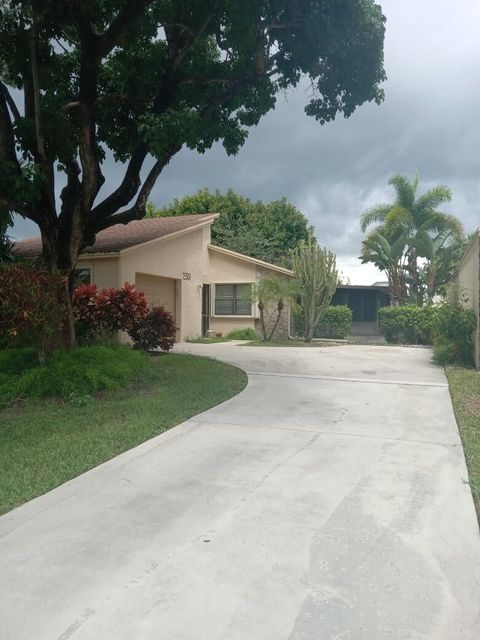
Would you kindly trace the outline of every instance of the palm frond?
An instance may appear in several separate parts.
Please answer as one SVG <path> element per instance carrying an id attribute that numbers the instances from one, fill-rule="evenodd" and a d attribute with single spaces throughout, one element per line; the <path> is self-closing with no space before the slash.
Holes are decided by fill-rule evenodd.
<path id="1" fill-rule="evenodd" d="M 462 238 L 464 231 L 462 223 L 454 215 L 448 214 L 442 212 L 434 211 L 431 217 L 435 222 L 436 230 L 440 232 L 446 230 L 450 230 L 454 236 L 458 239 Z"/>
<path id="2" fill-rule="evenodd" d="M 385 220 L 390 210 L 392 205 L 386 204 L 380 204 L 372 207 L 366 210 L 361 216 L 360 220 L 360 224 L 362 232 L 365 232 L 368 227 L 372 224 L 376 222 L 381 223 Z"/>
<path id="3" fill-rule="evenodd" d="M 415 201 L 415 188 L 416 190 L 415 180 L 411 183 L 404 175 L 394 175 L 389 180 L 389 184 L 393 186 L 396 192 L 396 202 L 403 207 L 411 210 Z"/>
<path id="4" fill-rule="evenodd" d="M 416 201 L 414 207 L 414 213 L 417 218 L 420 219 L 428 217 L 433 212 L 441 205 L 451 201 L 452 197 L 452 193 L 450 189 L 443 185 L 438 185 L 421 195 Z"/>
<path id="5" fill-rule="evenodd" d="M 413 223 L 412 215 L 408 209 L 399 204 L 395 204 L 391 209 L 385 221 L 384 227 L 385 235 L 390 236 L 403 229 L 408 229 L 412 227 Z"/>

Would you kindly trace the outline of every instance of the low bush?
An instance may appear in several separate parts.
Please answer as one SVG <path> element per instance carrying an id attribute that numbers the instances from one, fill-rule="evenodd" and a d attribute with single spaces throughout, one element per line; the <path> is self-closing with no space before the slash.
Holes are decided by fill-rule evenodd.
<path id="1" fill-rule="evenodd" d="M 336 306 L 330 306 L 327 310 L 323 318 L 317 326 L 314 333 L 314 337 L 319 338 L 344 339 L 351 333 L 352 321 L 352 311 L 347 305 L 338 305 Z"/>
<path id="2" fill-rule="evenodd" d="M 33 263 L 14 263 L 0 265 L 0 347 L 5 348 L 9 347 L 32 346 L 36 349 L 40 361 L 44 362 L 53 335 L 61 330 L 66 311 L 67 291 L 67 278 L 59 274 L 51 274 L 42 267 Z"/>
<path id="3" fill-rule="evenodd" d="M 255 341 L 259 339 L 259 336 L 255 330 L 251 328 L 246 328 L 242 329 L 237 329 L 233 330 L 227 334 L 226 339 L 229 340 L 246 340 Z"/>
<path id="4" fill-rule="evenodd" d="M 474 342 L 474 332 L 476 325 L 476 320 L 475 315 L 472 309 L 465 308 L 459 303 L 446 302 L 438 308 L 435 325 L 434 348 L 434 352 L 433 357 L 435 362 L 442 365 L 451 364 L 461 364 L 469 366 L 473 364 Z"/>
<path id="5" fill-rule="evenodd" d="M 80 344 L 89 344 L 97 338 L 112 339 L 117 331 L 129 331 L 133 328 L 134 324 L 144 318 L 148 313 L 148 309 L 144 294 L 136 291 L 135 286 L 125 282 L 124 287 L 98 290 L 96 285 L 84 285 L 76 288 L 73 293 L 72 300 L 73 311 L 76 324 L 77 339 Z"/>
<path id="6" fill-rule="evenodd" d="M 34 349 L 28 347 L 26 348 L 13 348 L 0 351 L 0 372 L 8 376 L 16 376 L 20 375 L 29 369 L 38 365 L 38 363 Z"/>
<path id="7" fill-rule="evenodd" d="M 345 339 L 351 333 L 352 319 L 352 311 L 347 305 L 337 305 L 328 307 L 324 316 L 315 329 L 313 338 Z M 295 310 L 293 317 L 293 327 L 295 335 L 303 337 L 305 332 L 304 319 L 304 313 L 302 308 Z"/>
<path id="8" fill-rule="evenodd" d="M 0 382 L 0 405 L 4 406 L 14 399 L 18 398 L 59 396 L 67 400 L 71 397 L 80 397 L 89 396 L 101 390 L 114 390 L 126 385 L 144 370 L 148 363 L 146 356 L 127 347 L 88 346 L 69 351 L 63 350 L 55 351 L 44 366 L 30 366 L 34 363 L 29 359 L 27 351 L 23 350 L 15 355 L 12 349 L 1 354 L 2 363 L 6 361 L 9 373 Z"/>
<path id="9" fill-rule="evenodd" d="M 387 342 L 397 344 L 409 344 L 432 345 L 436 320 L 439 308 L 431 305 L 422 307 L 413 305 L 406 305 L 397 307 L 384 307 L 379 310 L 379 322 Z"/>
<path id="10" fill-rule="evenodd" d="M 172 314 L 159 305 L 158 307 L 150 307 L 147 314 L 136 319 L 128 334 L 132 339 L 134 348 L 146 351 L 152 351 L 160 348 L 164 351 L 168 351 L 174 346 L 177 329 Z"/>

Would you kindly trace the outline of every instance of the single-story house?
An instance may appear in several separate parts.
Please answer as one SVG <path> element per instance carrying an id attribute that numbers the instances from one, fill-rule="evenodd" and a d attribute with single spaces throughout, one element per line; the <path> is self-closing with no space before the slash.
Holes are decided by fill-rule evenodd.
<path id="1" fill-rule="evenodd" d="M 115 225 L 98 233 L 94 245 L 84 248 L 76 265 L 78 282 L 96 284 L 98 288 L 122 287 L 125 282 L 135 283 L 137 290 L 144 292 L 148 302 L 163 306 L 173 314 L 178 329 L 177 340 L 204 335 L 210 332 L 225 334 L 236 328 L 258 328 L 258 307 L 248 298 L 251 285 L 266 276 L 293 277 L 292 271 L 211 244 L 211 227 L 218 214 L 201 214 L 138 220 L 125 225 Z M 42 254 L 41 238 L 37 237 L 17 242 L 14 247 L 15 254 L 27 258 L 35 258 Z M 283 332 L 288 332 L 288 309 L 280 325 Z"/>
<path id="2" fill-rule="evenodd" d="M 342 285 L 338 286 L 332 298 L 331 305 L 347 305 L 352 311 L 352 335 L 376 335 L 380 333 L 378 318 L 378 312 L 381 307 L 390 305 L 389 289 L 388 284 L 376 283 L 370 286 L 356 285 Z"/>
<path id="3" fill-rule="evenodd" d="M 476 368 L 480 370 L 480 229 L 477 229 L 473 239 L 458 266 L 452 279 L 452 283 L 458 285 L 460 288 L 462 302 L 468 307 L 472 308 L 476 317 L 476 326 L 474 340 L 474 360 Z"/>

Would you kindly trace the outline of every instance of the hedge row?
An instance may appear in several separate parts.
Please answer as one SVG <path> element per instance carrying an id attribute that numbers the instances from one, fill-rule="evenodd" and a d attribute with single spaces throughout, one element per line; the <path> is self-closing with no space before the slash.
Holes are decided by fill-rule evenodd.
<path id="1" fill-rule="evenodd" d="M 473 362 L 475 318 L 473 310 L 464 307 L 458 303 L 447 302 L 438 306 L 426 306 L 422 307 L 410 305 L 395 307 L 386 307 L 379 310 L 379 319 L 387 342 L 398 344 L 407 344 L 434 345 L 434 358 L 436 362 L 443 365 L 455 363 L 469 365 Z"/>
<path id="2" fill-rule="evenodd" d="M 438 307 L 428 306 L 423 307 L 410 305 L 395 307 L 383 307 L 379 309 L 379 321 L 387 342 L 397 344 L 410 344 L 429 345 L 433 344 L 435 324 L 436 318 L 438 314 Z"/>
<path id="3" fill-rule="evenodd" d="M 351 333 L 352 319 L 352 312 L 350 308 L 344 305 L 338 305 L 336 306 L 330 306 L 327 310 L 325 315 L 321 321 L 317 326 L 314 333 L 314 338 L 339 339 L 345 339 Z M 304 325 L 304 314 L 302 308 L 293 315 L 293 326 L 295 335 L 303 337 L 305 332 Z"/>

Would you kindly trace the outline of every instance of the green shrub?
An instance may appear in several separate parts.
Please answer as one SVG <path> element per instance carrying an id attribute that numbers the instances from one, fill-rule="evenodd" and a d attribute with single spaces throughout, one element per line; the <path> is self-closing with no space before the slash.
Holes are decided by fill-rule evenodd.
<path id="1" fill-rule="evenodd" d="M 433 361 L 442 366 L 455 362 L 456 356 L 456 349 L 455 344 L 451 341 L 439 343 L 434 345 L 433 354 Z"/>
<path id="2" fill-rule="evenodd" d="M 344 339 L 351 333 L 352 321 L 352 311 L 347 305 L 336 305 L 328 308 L 324 317 L 315 329 L 314 337 L 319 338 Z"/>
<path id="3" fill-rule="evenodd" d="M 343 305 L 329 306 L 322 319 L 315 329 L 313 337 L 316 338 L 345 339 L 351 332 L 352 320 L 352 310 L 347 306 Z M 303 337 L 305 332 L 304 323 L 304 313 L 302 308 L 295 310 L 293 317 L 293 327 L 295 335 Z"/>
<path id="4" fill-rule="evenodd" d="M 151 306 L 148 310 L 146 315 L 141 316 L 135 319 L 129 334 L 133 341 L 134 348 L 146 351 L 153 351 L 157 349 L 168 351 L 174 346 L 175 342 L 177 328 L 172 314 L 161 306 Z"/>
<path id="5" fill-rule="evenodd" d="M 398 344 L 417 344 L 428 345 L 433 343 L 433 339 L 436 319 L 438 312 L 438 308 L 430 305 L 422 307 L 413 305 L 407 305 L 396 307 L 384 307 L 379 310 L 379 321 L 387 342 Z"/>
<path id="6" fill-rule="evenodd" d="M 439 307 L 435 324 L 434 351 L 434 359 L 437 363 L 442 365 L 449 364 L 454 364 L 473 365 L 474 340 L 474 332 L 476 325 L 476 320 L 475 315 L 472 309 L 465 308 L 459 303 L 447 302 Z"/>
<path id="7" fill-rule="evenodd" d="M 29 369 L 38 365 L 38 359 L 35 350 L 32 348 L 12 348 L 0 351 L 0 372 L 8 377 L 20 375 Z"/>
<path id="8" fill-rule="evenodd" d="M 251 328 L 247 328 L 243 329 L 237 329 L 233 330 L 227 334 L 226 338 L 229 340 L 247 340 L 254 341 L 258 340 L 259 336 L 255 330 Z"/>
<path id="9" fill-rule="evenodd" d="M 148 366 L 148 359 L 146 355 L 127 347 L 88 346 L 90 347 L 80 347 L 71 351 L 56 351 L 48 360 L 45 366 L 33 366 L 21 372 L 17 363 L 11 365 L 11 373 L 6 380 L 4 375 L 0 380 L 0 405 L 4 405 L 15 398 L 42 397 L 60 396 L 66 400 L 89 396 L 101 390 L 113 390 L 125 386 Z M 14 360 L 13 349 L 11 353 L 3 352 L 2 359 L 7 353 L 7 359 Z M 18 362 L 22 362 L 22 356 L 18 355 Z M 16 367 L 17 373 L 13 373 Z"/>

